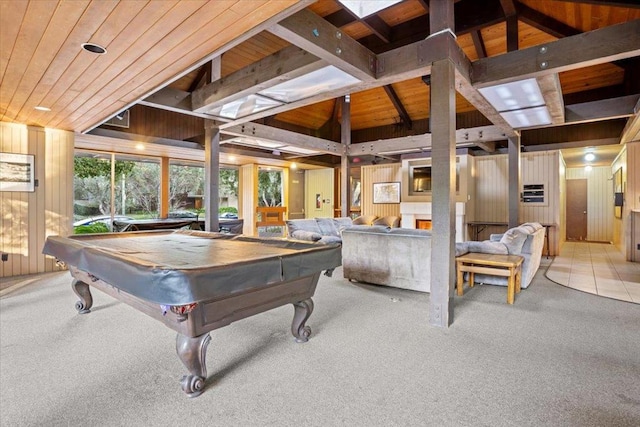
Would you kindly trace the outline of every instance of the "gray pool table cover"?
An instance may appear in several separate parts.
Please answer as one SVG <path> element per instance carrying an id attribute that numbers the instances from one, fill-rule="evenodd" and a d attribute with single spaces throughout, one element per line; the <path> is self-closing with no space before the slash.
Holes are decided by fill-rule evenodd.
<path id="1" fill-rule="evenodd" d="M 341 245 L 319 245 L 281 239 L 265 239 L 199 231 L 179 230 L 174 232 L 158 231 L 78 235 L 68 237 L 48 236 L 42 252 L 86 272 L 123 291 L 151 302 L 163 305 L 185 305 L 262 287 L 314 274 L 323 270 L 329 270 L 341 265 Z"/>

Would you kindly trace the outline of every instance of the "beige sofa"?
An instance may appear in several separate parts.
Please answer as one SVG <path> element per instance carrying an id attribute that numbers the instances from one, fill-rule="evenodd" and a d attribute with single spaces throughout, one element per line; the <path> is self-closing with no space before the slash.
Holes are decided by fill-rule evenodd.
<path id="1" fill-rule="evenodd" d="M 368 226 L 354 225 L 342 231 L 342 259 L 344 278 L 350 280 L 390 286 L 424 292 L 430 292 L 431 231 L 380 226 Z"/>
<path id="2" fill-rule="evenodd" d="M 521 288 L 527 288 L 531 282 L 540 265 L 544 243 L 545 229 L 540 223 L 526 223 L 508 230 L 503 234 L 492 234 L 489 240 L 480 242 L 474 241 L 469 241 L 456 243 L 456 257 L 469 252 L 518 255 L 523 256 Z M 475 274 L 475 282 L 480 283 L 507 286 L 507 278 L 503 277 L 477 274 Z"/>

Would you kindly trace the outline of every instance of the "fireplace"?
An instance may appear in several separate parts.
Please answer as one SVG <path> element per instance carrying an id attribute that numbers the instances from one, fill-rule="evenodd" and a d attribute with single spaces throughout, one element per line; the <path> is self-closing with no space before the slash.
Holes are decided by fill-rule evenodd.
<path id="1" fill-rule="evenodd" d="M 421 228 L 427 225 L 422 225 L 422 221 L 428 221 L 429 225 L 429 229 L 431 229 L 432 211 L 432 202 L 401 202 L 400 206 L 401 222 L 401 227 L 406 228 Z M 455 221 L 456 229 L 455 242 L 461 242 L 466 240 L 465 203 L 458 201 L 455 205 Z"/>
<path id="2" fill-rule="evenodd" d="M 423 219 L 416 219 L 415 224 L 415 229 L 431 230 L 432 226 L 432 222 L 431 220 Z"/>

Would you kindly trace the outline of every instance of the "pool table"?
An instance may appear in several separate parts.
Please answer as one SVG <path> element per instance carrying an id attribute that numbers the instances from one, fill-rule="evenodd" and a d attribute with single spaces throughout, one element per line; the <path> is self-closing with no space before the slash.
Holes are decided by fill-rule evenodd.
<path id="1" fill-rule="evenodd" d="M 287 304 L 294 304 L 292 333 L 297 342 L 306 342 L 311 334 L 311 328 L 305 324 L 313 309 L 312 297 L 322 271 L 329 275 L 341 262 L 341 249 L 339 245 L 319 245 L 281 239 L 266 239 L 190 230 L 166 231 L 150 231 L 78 235 L 67 237 L 49 236 L 42 251 L 67 265 L 73 277 L 72 288 L 80 300 L 75 304 L 79 314 L 89 313 L 93 303 L 90 288 L 96 288 L 156 319 L 177 332 L 176 349 L 179 358 L 190 373 L 181 379 L 182 389 L 192 398 L 203 392 L 206 376 L 206 350 L 210 339 L 209 332 L 238 320 Z"/>

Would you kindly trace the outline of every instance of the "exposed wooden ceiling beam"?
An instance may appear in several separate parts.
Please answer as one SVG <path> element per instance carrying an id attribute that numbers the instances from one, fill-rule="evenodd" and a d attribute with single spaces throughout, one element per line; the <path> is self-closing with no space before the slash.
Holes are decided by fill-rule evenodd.
<path id="1" fill-rule="evenodd" d="M 205 112 L 233 101 L 283 82 L 315 71 L 327 65 L 326 62 L 295 46 L 290 46 L 275 53 L 257 62 L 235 72 L 223 78 L 208 84 L 192 93 L 192 109 L 196 112 Z"/>
<path id="2" fill-rule="evenodd" d="M 486 48 L 484 44 L 480 30 L 475 30 L 470 32 L 471 37 L 477 54 L 478 58 L 486 58 L 487 56 Z"/>
<path id="3" fill-rule="evenodd" d="M 407 151 L 418 150 L 430 150 L 432 145 L 431 136 L 431 132 L 426 134 L 409 136 L 361 143 L 352 144 L 347 148 L 348 156 L 371 155 L 399 153 Z M 493 145 L 492 142 L 504 140 L 508 137 L 496 126 L 483 126 L 470 129 L 460 129 L 456 131 L 456 144 L 460 146 L 478 146 L 483 145 L 489 149 Z"/>
<path id="4" fill-rule="evenodd" d="M 579 34 L 582 32 L 566 24 L 527 6 L 519 1 L 516 6 L 518 17 L 519 20 L 557 38 L 562 38 Z"/>
<path id="5" fill-rule="evenodd" d="M 620 141 L 621 144 L 627 143 L 633 141 L 640 141 L 640 101 L 637 102 L 634 108 L 634 116 L 629 119 L 624 127 Z"/>
<path id="6" fill-rule="evenodd" d="M 270 32 L 324 60 L 342 70 L 363 81 L 370 81 L 375 79 L 375 55 L 370 51 L 352 38 L 314 13 L 305 9 L 281 21 L 269 29 Z"/>
<path id="7" fill-rule="evenodd" d="M 138 102 L 137 104 L 183 114 L 187 114 L 208 119 L 217 119 L 215 117 L 205 113 L 198 113 L 191 110 L 191 93 L 169 87 L 165 87 L 150 95 L 146 98 Z"/>
<path id="8" fill-rule="evenodd" d="M 390 41 L 391 28 L 387 25 L 385 21 L 381 19 L 378 15 L 373 15 L 360 20 L 361 22 L 377 35 L 381 39 L 386 43 L 389 43 Z"/>
<path id="9" fill-rule="evenodd" d="M 272 141 L 297 147 L 305 148 L 323 153 L 338 155 L 342 155 L 345 151 L 345 147 L 340 143 L 281 129 L 255 123 L 246 123 L 225 128 L 221 133 L 228 135 L 253 138 L 268 141 Z"/>
<path id="10" fill-rule="evenodd" d="M 403 105 L 397 94 L 391 85 L 384 85 L 383 88 L 394 106 L 400 117 L 404 125 L 408 129 L 412 129 L 412 121 L 406 109 Z"/>
<path id="11" fill-rule="evenodd" d="M 496 57 L 484 58 L 474 62 L 472 66 L 473 84 L 479 86 L 486 86 L 513 81 L 576 69 L 640 55 L 640 20 L 635 20 L 561 39 L 542 45 L 507 53 Z"/>
<path id="12" fill-rule="evenodd" d="M 548 74 L 550 75 L 540 76 L 536 78 L 539 87 L 552 120 L 552 124 L 557 125 L 563 124 L 565 121 L 565 111 L 561 85 L 558 74 Z"/>
<path id="13" fill-rule="evenodd" d="M 640 95 L 636 94 L 627 96 L 596 101 L 575 104 L 566 106 L 566 123 L 585 123 L 624 117 L 632 117 L 635 113 L 635 109 L 640 101 Z"/>

